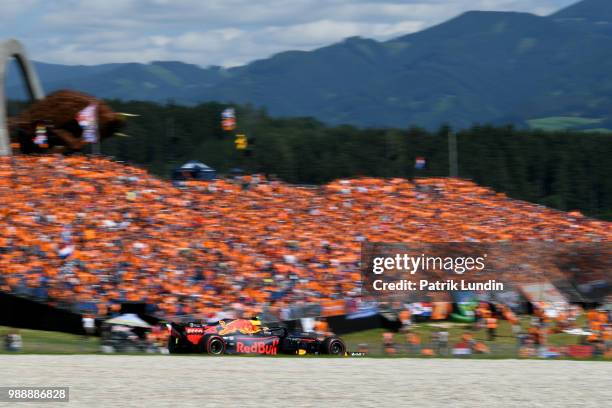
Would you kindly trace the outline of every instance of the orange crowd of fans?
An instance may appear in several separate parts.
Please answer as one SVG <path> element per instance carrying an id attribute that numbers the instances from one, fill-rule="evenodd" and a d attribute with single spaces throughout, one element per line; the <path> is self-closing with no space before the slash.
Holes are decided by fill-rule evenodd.
<path id="1" fill-rule="evenodd" d="M 514 199 L 467 181 L 454 179 L 380 179 L 366 178 L 336 181 L 320 187 L 299 187 L 257 176 L 200 183 L 190 181 L 180 188 L 138 169 L 102 158 L 78 156 L 17 157 L 0 159 L 0 290 L 31 295 L 56 304 L 77 304 L 100 316 L 118 310 L 120 301 L 147 302 L 159 315 L 212 314 L 233 307 L 253 316 L 266 304 L 278 308 L 297 303 L 317 303 L 333 307 L 345 299 L 359 296 L 360 273 L 359 268 L 360 247 L 363 240 L 387 242 L 516 241 L 536 240 L 557 242 L 612 241 L 610 223 L 589 219 L 577 213 L 565 213 Z"/>

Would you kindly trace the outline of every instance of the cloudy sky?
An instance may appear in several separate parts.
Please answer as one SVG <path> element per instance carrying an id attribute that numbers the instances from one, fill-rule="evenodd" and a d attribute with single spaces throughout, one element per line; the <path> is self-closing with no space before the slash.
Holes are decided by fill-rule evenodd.
<path id="1" fill-rule="evenodd" d="M 205 66 L 212 65 L 235 66 L 285 50 L 308 50 L 333 43 L 349 36 L 358 36 L 383 40 L 416 31 L 441 22 L 468 10 L 491 10 L 522 11 L 545 15 L 578 0 L 265 0 L 0 0 L 0 38 L 14 37 L 23 41 L 31 58 L 39 61 L 68 64 L 94 64 L 110 62 L 147 62 L 155 60 L 178 60 Z"/>

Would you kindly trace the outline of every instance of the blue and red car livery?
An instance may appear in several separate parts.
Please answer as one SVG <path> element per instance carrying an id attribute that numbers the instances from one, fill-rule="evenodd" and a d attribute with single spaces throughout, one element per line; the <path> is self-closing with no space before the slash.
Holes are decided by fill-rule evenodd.
<path id="1" fill-rule="evenodd" d="M 261 326 L 260 322 L 256 320 L 236 319 L 234 320 L 223 320 L 213 324 L 204 324 L 196 322 L 180 323 L 168 323 L 167 327 L 169 331 L 168 349 L 170 353 L 194 352 L 205 353 L 213 355 L 234 354 L 256 354 L 263 355 L 292 354 L 315 354 L 346 355 L 346 345 L 340 338 L 333 336 L 321 338 L 309 333 L 296 333 L 290 334 L 285 328 L 279 327 L 270 328 Z"/>

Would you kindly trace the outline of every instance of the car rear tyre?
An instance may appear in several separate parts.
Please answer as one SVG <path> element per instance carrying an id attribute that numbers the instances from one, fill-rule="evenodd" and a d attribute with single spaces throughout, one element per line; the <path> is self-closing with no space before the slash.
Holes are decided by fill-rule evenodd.
<path id="1" fill-rule="evenodd" d="M 224 341 L 220 336 L 216 335 L 208 334 L 202 340 L 202 351 L 210 355 L 222 355 L 225 353 L 226 345 Z"/>
<path id="2" fill-rule="evenodd" d="M 346 351 L 346 346 L 344 342 L 340 338 L 336 337 L 327 337 L 323 342 L 321 346 L 321 351 L 323 354 L 334 355 L 344 355 Z"/>

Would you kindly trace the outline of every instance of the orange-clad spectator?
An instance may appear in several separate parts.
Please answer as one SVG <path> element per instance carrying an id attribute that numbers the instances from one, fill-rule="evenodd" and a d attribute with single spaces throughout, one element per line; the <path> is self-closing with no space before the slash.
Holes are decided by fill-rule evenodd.
<path id="1" fill-rule="evenodd" d="M 498 321 L 496 317 L 492 316 L 490 317 L 485 318 L 485 322 L 487 330 L 488 336 L 488 340 L 491 341 L 495 340 L 496 336 L 496 332 L 498 325 Z"/>
<path id="2" fill-rule="evenodd" d="M 608 313 L 609 312 L 601 310 L 603 311 L 599 311 L 598 316 L 598 321 L 605 325 L 606 324 L 608 323 Z"/>
<path id="3" fill-rule="evenodd" d="M 602 339 L 609 345 L 607 346 L 612 347 L 612 325 L 606 325 L 604 329 L 603 328 Z"/>
<path id="4" fill-rule="evenodd" d="M 501 305 L 502 315 L 503 316 L 505 320 L 507 320 L 512 327 L 513 334 L 516 335 L 521 331 L 520 321 L 519 320 L 515 313 L 514 313 L 510 307 L 503 305 Z"/>
<path id="5" fill-rule="evenodd" d="M 409 352 L 414 353 L 419 353 L 421 345 L 421 338 L 416 332 L 410 331 L 406 334 L 406 340 Z"/>
<path id="6" fill-rule="evenodd" d="M 315 325 L 315 331 L 319 336 L 323 336 L 326 337 L 331 335 L 334 333 L 331 333 L 327 320 L 324 318 L 320 318 L 316 320 Z"/>
<path id="7" fill-rule="evenodd" d="M 393 333 L 389 332 L 385 332 L 384 334 L 383 332 L 382 338 L 383 350 L 385 354 L 392 355 L 396 354 L 397 350 L 397 348 L 395 344 L 394 337 Z"/>
<path id="8" fill-rule="evenodd" d="M 528 340 L 525 345 L 521 346 L 520 350 L 519 351 L 519 356 L 523 358 L 531 358 L 536 356 L 537 355 L 537 351 L 532 340 Z"/>
<path id="9" fill-rule="evenodd" d="M 425 356 L 432 357 L 436 355 L 435 350 L 431 348 L 423 348 L 421 351 L 421 355 Z"/>
<path id="10" fill-rule="evenodd" d="M 488 354 L 490 353 L 490 349 L 485 343 L 481 342 L 475 342 L 473 348 L 474 352 L 478 354 Z"/>
<path id="11" fill-rule="evenodd" d="M 412 324 L 412 315 L 410 310 L 406 308 L 400 311 L 399 315 L 399 319 L 402 325 L 401 329 L 402 331 L 406 331 L 410 329 Z"/>
<path id="12" fill-rule="evenodd" d="M 587 338 L 587 342 L 591 343 L 595 343 L 599 341 L 601 337 L 601 332 L 598 330 L 591 330 L 591 331 L 588 337 Z"/>
<path id="13" fill-rule="evenodd" d="M 431 320 L 443 320 L 448 317 L 449 313 L 452 309 L 452 304 L 449 302 L 433 302 L 432 307 L 432 311 Z"/>
<path id="14" fill-rule="evenodd" d="M 591 320 L 589 323 L 590 329 L 592 331 L 597 332 L 601 331 L 603 324 L 597 317 L 595 320 Z"/>
<path id="15" fill-rule="evenodd" d="M 466 180 L 438 178 L 414 180 L 365 178 L 335 181 L 316 188 L 299 187 L 261 177 L 245 191 L 237 181 L 220 179 L 206 184 L 190 182 L 180 189 L 137 168 L 122 165 L 100 157 L 22 156 L 0 159 L 0 290 L 24 294 L 58 305 L 97 315 L 119 313 L 122 301 L 146 302 L 150 312 L 169 318 L 178 315 L 215 316 L 238 311 L 248 317 L 262 313 L 265 307 L 275 308 L 279 317 L 295 318 L 308 304 L 317 306 L 322 315 L 346 314 L 348 301 L 359 297 L 361 285 L 359 272 L 360 244 L 363 240 L 387 242 L 550 241 L 561 243 L 612 240 L 610 223 L 579 217 L 512 199 Z M 527 268 L 523 274 L 512 271 L 495 278 L 521 284 L 537 280 L 529 270 L 544 270 L 551 281 L 567 276 L 552 261 L 522 254 L 515 254 Z"/>

